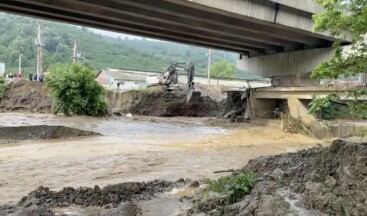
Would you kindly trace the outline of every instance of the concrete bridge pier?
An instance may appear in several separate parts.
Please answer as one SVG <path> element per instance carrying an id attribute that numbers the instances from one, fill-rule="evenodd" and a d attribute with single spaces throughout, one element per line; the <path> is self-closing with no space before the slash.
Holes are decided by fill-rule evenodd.
<path id="1" fill-rule="evenodd" d="M 251 100 L 252 104 L 254 117 L 265 118 L 273 118 L 273 112 L 275 108 L 279 108 L 287 113 L 292 117 L 296 119 L 300 119 L 304 124 L 312 128 L 317 138 L 330 138 L 332 135 L 329 130 L 319 123 L 317 116 L 310 115 L 308 112 L 308 105 L 311 100 L 313 95 L 318 94 L 326 95 L 333 90 L 320 86 L 319 80 L 312 80 L 310 77 L 312 71 L 321 63 L 331 58 L 334 54 L 334 48 L 319 48 L 299 51 L 287 52 L 253 57 L 243 56 L 237 62 L 237 68 L 250 72 L 263 77 L 272 79 L 272 88 L 266 89 L 260 89 L 255 91 Z"/>
<path id="2" fill-rule="evenodd" d="M 334 54 L 334 49 L 332 48 L 325 48 L 313 49 L 289 52 L 280 53 L 269 55 L 265 55 L 254 57 L 250 57 L 241 55 L 240 59 L 237 62 L 237 68 L 267 78 L 272 78 L 273 82 L 273 86 L 290 86 L 295 87 L 317 85 L 319 81 L 311 80 L 310 77 L 311 72 L 321 63 L 331 58 Z"/>

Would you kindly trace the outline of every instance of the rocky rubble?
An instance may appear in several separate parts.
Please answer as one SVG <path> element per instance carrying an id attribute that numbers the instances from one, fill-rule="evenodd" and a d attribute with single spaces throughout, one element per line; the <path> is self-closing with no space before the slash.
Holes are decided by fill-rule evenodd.
<path id="1" fill-rule="evenodd" d="M 225 215 L 256 215 L 261 216 L 270 215 L 274 216 L 293 215 L 348 215 L 352 216 L 367 215 L 367 143 L 354 143 L 344 140 L 335 140 L 330 147 L 323 147 L 319 146 L 311 149 L 290 153 L 273 156 L 261 157 L 250 161 L 240 172 L 253 172 L 257 174 L 257 182 L 249 194 L 234 204 L 225 208 Z"/>
<path id="2" fill-rule="evenodd" d="M 16 206 L 0 206 L 0 216 L 12 214 L 13 216 L 24 215 L 44 216 L 55 215 L 50 209 L 56 207 L 62 208 L 72 205 L 78 205 L 83 207 L 94 206 L 98 206 L 107 209 L 105 215 L 132 215 L 125 212 L 138 212 L 136 206 L 129 204 L 129 201 L 144 200 L 150 199 L 156 193 L 161 193 L 165 191 L 170 190 L 175 187 L 179 187 L 184 185 L 185 181 L 181 180 L 174 182 L 156 180 L 144 183 L 132 182 L 109 185 L 103 188 L 96 186 L 92 188 L 86 187 L 75 188 L 67 187 L 59 191 L 52 191 L 46 187 L 40 187 L 21 199 Z"/>

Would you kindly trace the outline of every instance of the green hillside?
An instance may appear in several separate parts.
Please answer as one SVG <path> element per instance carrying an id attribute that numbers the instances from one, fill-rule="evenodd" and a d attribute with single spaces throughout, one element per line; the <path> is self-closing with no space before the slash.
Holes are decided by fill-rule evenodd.
<path id="1" fill-rule="evenodd" d="M 37 25 L 40 23 L 42 27 L 45 58 L 45 67 L 47 68 L 54 64 L 71 62 L 72 50 L 72 42 L 75 38 L 78 42 L 78 51 L 83 58 L 78 61 L 87 61 L 97 70 L 109 67 L 112 68 L 125 68 L 156 71 L 164 71 L 170 64 L 181 61 L 194 61 L 198 73 L 204 73 L 204 70 L 207 66 L 206 48 L 197 47 L 169 42 L 165 42 L 153 40 L 130 40 L 123 38 L 114 38 L 100 35 L 93 32 L 87 28 L 83 28 L 67 24 L 52 22 L 8 14 L 0 13 L 0 62 L 5 62 L 8 69 L 7 71 L 17 71 L 19 54 L 23 52 L 23 64 L 25 73 L 35 70 L 36 49 L 35 42 L 37 32 Z M 212 53 L 212 58 L 213 62 L 223 58 L 233 63 L 237 57 L 237 54 L 214 50 Z"/>

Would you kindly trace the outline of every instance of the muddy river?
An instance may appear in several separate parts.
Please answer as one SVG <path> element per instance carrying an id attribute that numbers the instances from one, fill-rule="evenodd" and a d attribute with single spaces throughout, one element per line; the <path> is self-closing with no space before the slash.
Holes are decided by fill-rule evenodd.
<path id="1" fill-rule="evenodd" d="M 284 134 L 280 129 L 280 122 L 276 120 L 258 120 L 238 125 L 222 127 L 218 124 L 205 118 L 156 118 L 140 117 L 136 118 L 118 117 L 95 118 L 85 117 L 66 117 L 49 115 L 21 114 L 0 114 L 0 127 L 32 125 L 62 125 L 101 133 L 103 136 L 46 141 L 24 141 L 19 143 L 0 145 L 0 204 L 16 203 L 22 196 L 42 185 L 57 190 L 67 186 L 104 186 L 108 184 L 130 181 L 146 181 L 155 179 L 176 180 L 180 178 L 202 179 L 207 178 L 215 178 L 229 173 L 214 174 L 213 171 L 242 168 L 251 159 L 259 156 L 282 153 L 310 147 L 321 142 L 301 135 Z"/>

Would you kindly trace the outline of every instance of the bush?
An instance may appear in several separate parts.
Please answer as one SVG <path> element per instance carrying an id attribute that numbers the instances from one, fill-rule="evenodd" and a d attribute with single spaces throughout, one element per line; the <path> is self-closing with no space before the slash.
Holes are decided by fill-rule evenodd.
<path id="1" fill-rule="evenodd" d="M 313 114 L 317 112 L 321 112 L 321 118 L 325 120 L 334 120 L 336 117 L 338 113 L 338 107 L 332 102 L 336 102 L 340 101 L 340 98 L 335 94 L 330 94 L 325 97 L 315 96 L 314 95 L 310 104 L 309 105 L 311 106 L 309 110 L 309 114 Z"/>
<path id="2" fill-rule="evenodd" d="M 220 178 L 217 180 L 208 180 L 209 190 L 215 192 L 216 192 L 222 195 L 226 202 L 226 204 L 232 204 L 238 201 L 238 199 L 242 198 L 249 193 L 255 182 L 255 178 L 254 174 L 247 174 L 241 173 L 241 174 L 229 176 L 224 176 Z"/>
<path id="3" fill-rule="evenodd" d="M 1 75 L 0 78 L 0 102 L 3 97 L 5 90 L 5 81 L 3 77 Z"/>
<path id="4" fill-rule="evenodd" d="M 59 66 L 50 70 L 50 74 L 46 78 L 46 85 L 51 91 L 51 96 L 53 103 L 52 109 L 55 114 L 60 112 L 66 115 L 78 115 L 99 116 L 105 113 L 107 109 L 107 105 L 102 98 L 105 89 L 95 81 L 95 72 L 89 68 L 78 64 L 72 64 L 69 66 Z"/>

